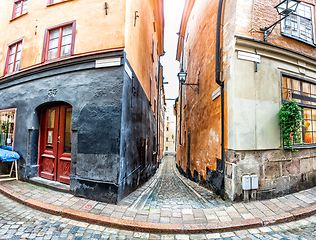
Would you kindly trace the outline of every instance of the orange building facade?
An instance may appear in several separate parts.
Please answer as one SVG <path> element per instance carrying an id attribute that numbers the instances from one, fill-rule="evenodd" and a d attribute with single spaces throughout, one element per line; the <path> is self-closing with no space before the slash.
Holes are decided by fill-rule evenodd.
<path id="1" fill-rule="evenodd" d="M 14 116 L 3 120 L 0 124 L 7 126 L 2 128 L 0 144 L 11 147 L 20 154 L 19 169 L 21 179 L 27 181 L 36 176 L 63 183 L 70 184 L 70 190 L 76 195 L 108 202 L 116 203 L 146 180 L 154 173 L 157 166 L 158 142 L 159 134 L 158 127 L 161 108 L 158 103 L 161 97 L 162 79 L 162 69 L 160 59 L 164 52 L 163 48 L 164 20 L 162 0 L 139 1 L 133 0 L 106 1 L 92 0 L 49 0 L 44 2 L 39 0 L 12 0 L 4 2 L 0 10 L 0 29 L 3 33 L 0 42 L 0 94 L 3 101 L 0 106 L 0 112 L 7 116 Z"/>
<path id="2" fill-rule="evenodd" d="M 179 86 L 180 97 L 177 111 L 178 119 L 178 132 L 177 165 L 180 172 L 231 200 L 265 199 L 298 191 L 316 185 L 316 177 L 314 163 L 316 136 L 314 132 L 315 101 L 316 72 L 314 70 L 315 58 L 315 1 L 301 1 L 295 12 L 278 23 L 264 40 L 264 29 L 282 18 L 274 7 L 284 1 L 273 1 L 245 0 L 229 1 L 205 0 L 201 1 L 187 0 L 183 14 L 180 28 L 177 55 L 180 65 L 187 74 L 185 83 Z M 284 147 L 279 125 L 278 112 L 283 103 L 295 99 L 304 110 L 304 125 L 301 129 L 302 143 L 294 146 L 298 151 L 292 151 Z M 252 182 L 248 187 L 246 181 Z"/>

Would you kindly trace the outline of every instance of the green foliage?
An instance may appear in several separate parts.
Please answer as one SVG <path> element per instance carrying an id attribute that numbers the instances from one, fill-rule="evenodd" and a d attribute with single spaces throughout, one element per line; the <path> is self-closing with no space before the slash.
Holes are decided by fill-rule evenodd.
<path id="1" fill-rule="evenodd" d="M 293 100 L 294 101 L 285 102 L 281 108 L 278 114 L 279 116 L 279 124 L 281 125 L 282 129 L 282 135 L 284 142 L 284 146 L 285 146 L 293 150 L 292 145 L 293 147 L 293 143 L 301 143 L 301 138 L 299 130 L 302 125 L 301 124 L 303 120 L 303 114 L 304 110 L 299 107 L 297 103 Z"/>

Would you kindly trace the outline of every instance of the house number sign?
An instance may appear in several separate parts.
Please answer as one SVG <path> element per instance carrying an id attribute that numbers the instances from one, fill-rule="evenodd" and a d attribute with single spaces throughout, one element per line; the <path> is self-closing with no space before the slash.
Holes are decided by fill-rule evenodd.
<path id="1" fill-rule="evenodd" d="M 55 97 L 57 93 L 57 89 L 50 89 L 48 92 L 48 96 L 51 97 Z"/>

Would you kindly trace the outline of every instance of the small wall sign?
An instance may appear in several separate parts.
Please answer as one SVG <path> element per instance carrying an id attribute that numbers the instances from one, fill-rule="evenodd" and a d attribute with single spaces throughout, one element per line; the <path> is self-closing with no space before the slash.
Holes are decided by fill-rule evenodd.
<path id="1" fill-rule="evenodd" d="M 119 66 L 121 65 L 121 58 L 117 57 L 119 58 L 116 58 L 102 59 L 96 60 L 95 67 L 96 68 L 110 67 Z"/>
<path id="2" fill-rule="evenodd" d="M 132 79 L 132 71 L 129 66 L 125 63 L 125 70 L 130 79 Z"/>
<path id="3" fill-rule="evenodd" d="M 260 63 L 261 58 L 260 55 L 250 53 L 241 51 L 238 51 L 238 59 L 246 60 Z"/>
<path id="4" fill-rule="evenodd" d="M 213 101 L 218 97 L 221 95 L 221 87 L 217 88 L 212 94 L 212 99 Z"/>

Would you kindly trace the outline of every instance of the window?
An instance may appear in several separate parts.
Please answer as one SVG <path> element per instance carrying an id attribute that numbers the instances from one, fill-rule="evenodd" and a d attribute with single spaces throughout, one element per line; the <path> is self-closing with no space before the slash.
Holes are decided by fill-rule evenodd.
<path id="1" fill-rule="evenodd" d="M 166 147 L 166 151 L 168 151 L 168 147 Z"/>
<path id="2" fill-rule="evenodd" d="M 8 46 L 8 50 L 6 60 L 5 66 L 5 70 L 4 74 L 6 75 L 19 70 L 20 69 L 20 65 L 22 53 L 22 44 L 23 40 L 19 40 L 13 43 Z"/>
<path id="3" fill-rule="evenodd" d="M 154 44 L 155 46 L 154 42 L 155 44 L 154 39 L 154 35 L 152 35 L 152 55 L 151 53 L 152 57 L 152 61 L 154 62 L 155 61 L 154 56 Z"/>
<path id="4" fill-rule="evenodd" d="M 1 146 L 5 146 L 13 148 L 14 144 L 14 137 L 15 121 L 16 109 L 9 109 L 5 110 L 0 110 L 0 144 Z"/>
<path id="5" fill-rule="evenodd" d="M 313 11 L 311 6 L 303 3 L 300 3 L 298 6 L 296 11 L 288 17 L 282 21 L 282 34 L 286 36 L 290 37 L 309 43 L 314 44 L 314 30 L 313 32 L 314 26 Z"/>
<path id="6" fill-rule="evenodd" d="M 167 116 L 167 121 L 169 121 L 169 116 Z"/>
<path id="7" fill-rule="evenodd" d="M 43 55 L 42 57 L 42 61 L 45 61 L 62 57 L 66 56 L 73 55 L 74 51 L 74 44 L 75 34 L 76 22 L 74 21 L 72 22 L 71 22 L 60 25 L 46 29 L 45 35 Z"/>
<path id="8" fill-rule="evenodd" d="M 67 0 L 48 0 L 48 5 L 50 5 L 62 2 L 69 1 Z"/>
<path id="9" fill-rule="evenodd" d="M 152 78 L 150 75 L 150 100 L 149 100 L 151 104 L 152 100 Z"/>
<path id="10" fill-rule="evenodd" d="M 169 127 L 166 127 L 166 131 L 169 131 Z"/>
<path id="11" fill-rule="evenodd" d="M 316 145 L 316 83 L 314 83 L 293 77 L 283 76 L 282 79 L 282 98 L 283 102 L 294 100 L 304 109 L 304 116 L 303 125 L 306 127 L 302 127 L 300 130 L 302 141 L 302 143 Z"/>
<path id="12" fill-rule="evenodd" d="M 12 19 L 16 18 L 22 15 L 27 13 L 28 9 L 28 0 L 18 0 L 14 2 L 13 10 L 12 15 Z"/>

